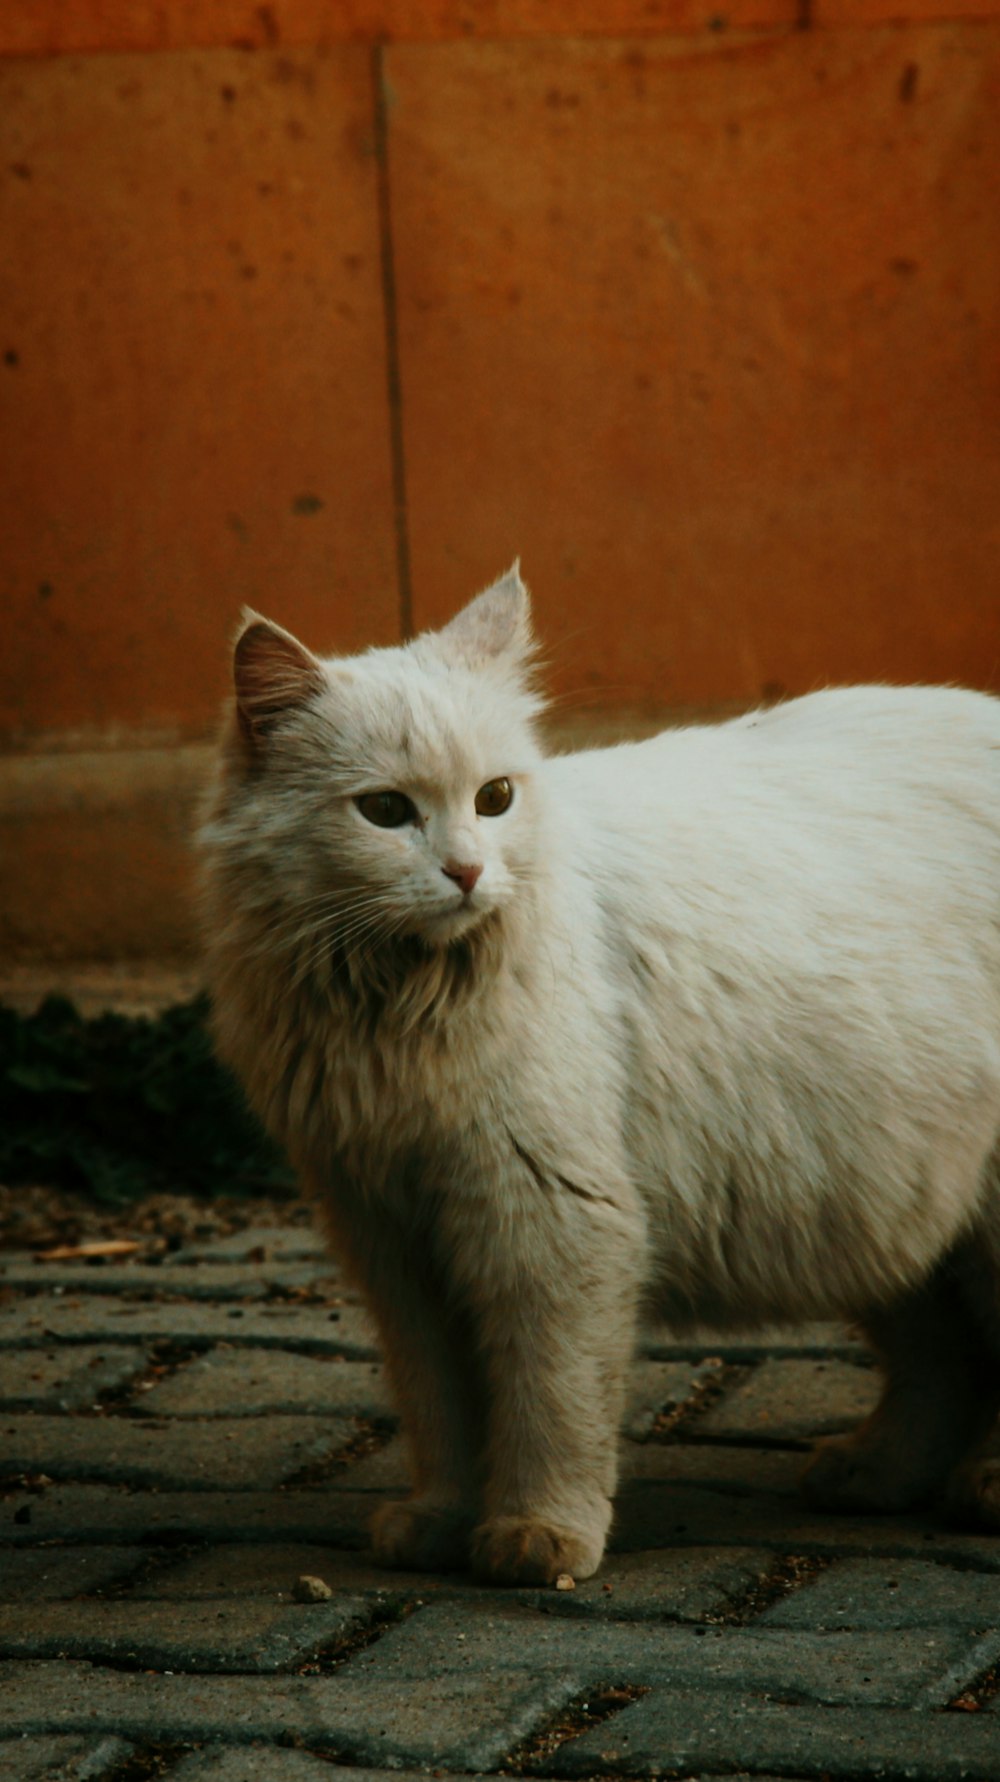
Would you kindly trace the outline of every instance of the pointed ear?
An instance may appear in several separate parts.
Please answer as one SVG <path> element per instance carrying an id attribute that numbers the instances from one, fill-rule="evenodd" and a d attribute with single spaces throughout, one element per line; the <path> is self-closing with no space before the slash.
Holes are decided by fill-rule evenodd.
<path id="1" fill-rule="evenodd" d="M 515 660 L 524 657 L 532 647 L 529 594 L 520 576 L 518 559 L 510 569 L 499 579 L 459 612 L 448 624 L 433 636 L 435 646 L 446 658 L 470 667 L 483 667 L 493 660 L 506 657 Z"/>
<path id="2" fill-rule="evenodd" d="M 286 714 L 301 706 L 324 686 L 323 670 L 318 660 L 290 634 L 277 625 L 248 609 L 244 609 L 243 627 L 236 640 L 233 665 L 237 715 L 241 731 L 248 742 L 255 742 Z"/>

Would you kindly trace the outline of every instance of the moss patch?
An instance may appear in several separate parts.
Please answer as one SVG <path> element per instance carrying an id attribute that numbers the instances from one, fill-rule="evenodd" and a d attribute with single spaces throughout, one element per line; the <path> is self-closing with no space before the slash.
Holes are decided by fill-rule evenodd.
<path id="1" fill-rule="evenodd" d="M 68 1000 L 51 996 L 29 1017 L 0 1006 L 0 1179 L 8 1184 L 41 1183 L 84 1191 L 104 1205 L 122 1205 L 153 1189 L 179 1190 L 205 1197 L 222 1193 L 279 1195 L 292 1190 L 292 1176 L 287 1162 L 250 1115 L 236 1085 L 213 1058 L 205 996 L 169 1009 L 154 1019 L 109 1013 L 85 1020 Z"/>

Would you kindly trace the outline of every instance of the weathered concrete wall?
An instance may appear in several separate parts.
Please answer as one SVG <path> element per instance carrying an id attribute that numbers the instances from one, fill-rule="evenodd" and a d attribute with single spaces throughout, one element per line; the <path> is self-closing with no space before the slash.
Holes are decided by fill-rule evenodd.
<path id="1" fill-rule="evenodd" d="M 852 678 L 1000 681 L 1000 1 L 744 0 L 718 11 L 693 3 L 414 0 L 114 7 L 90 0 L 46 6 L 15 0 L 0 15 L 0 539 L 5 638 L 0 658 L 0 900 L 8 948 L 20 954 L 184 952 L 191 932 L 184 839 L 226 677 L 226 640 L 243 601 L 271 613 L 318 647 L 350 649 L 437 622 L 520 552 L 547 644 L 554 692 L 599 718 L 736 705 Z"/>

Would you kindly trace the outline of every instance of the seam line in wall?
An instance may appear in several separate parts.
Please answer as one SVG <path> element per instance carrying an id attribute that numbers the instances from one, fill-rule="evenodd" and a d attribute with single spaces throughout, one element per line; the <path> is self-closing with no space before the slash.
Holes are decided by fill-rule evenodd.
<path id="1" fill-rule="evenodd" d="M 389 160 L 389 125 L 384 46 L 376 42 L 371 51 L 371 69 L 381 271 L 390 444 L 394 534 L 400 633 L 404 640 L 413 635 L 413 613 L 399 343 L 397 297 Z"/>

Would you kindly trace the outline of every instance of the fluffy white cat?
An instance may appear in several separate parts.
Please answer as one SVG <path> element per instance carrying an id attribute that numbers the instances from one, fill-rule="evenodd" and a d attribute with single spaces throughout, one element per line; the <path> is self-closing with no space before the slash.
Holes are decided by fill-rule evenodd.
<path id="1" fill-rule="evenodd" d="M 515 568 L 438 632 L 349 659 L 319 659 L 275 624 L 249 614 L 235 648 L 235 704 L 203 839 L 208 960 L 218 1047 L 325 1213 L 335 1250 L 373 1309 L 412 1452 L 414 1495 L 376 1516 L 373 1544 L 387 1563 L 420 1567 L 468 1564 L 498 1582 L 583 1577 L 599 1566 L 611 1518 L 623 1387 L 643 1303 L 677 1328 L 844 1316 L 864 1325 L 886 1370 L 882 1403 L 858 1433 L 821 1444 L 804 1481 L 816 1504 L 843 1509 L 899 1509 L 944 1492 L 1000 1523 L 1000 1481 L 972 1457 L 1000 1404 L 1000 701 L 959 689 L 870 687 L 823 692 L 735 720 L 609 749 L 546 758 L 536 740 L 527 595 Z"/>

